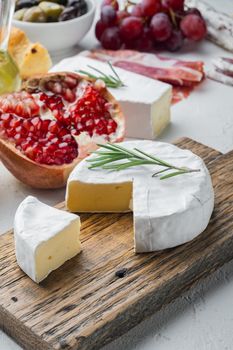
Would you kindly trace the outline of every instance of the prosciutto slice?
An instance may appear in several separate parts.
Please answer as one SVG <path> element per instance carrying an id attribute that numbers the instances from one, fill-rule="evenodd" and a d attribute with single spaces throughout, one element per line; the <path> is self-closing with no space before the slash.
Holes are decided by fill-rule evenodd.
<path id="1" fill-rule="evenodd" d="M 111 61 L 116 66 L 152 78 L 169 83 L 174 86 L 193 86 L 200 82 L 204 78 L 203 67 L 203 62 L 199 61 L 195 62 L 176 60 L 158 55 L 154 54 L 136 52 L 138 51 L 124 50 L 113 51 L 107 50 L 96 50 L 92 51 L 86 52 L 89 57 L 104 61 Z"/>
<path id="2" fill-rule="evenodd" d="M 95 50 L 91 51 L 83 51 L 81 54 L 97 60 L 106 61 L 111 61 L 112 64 L 123 69 L 171 84 L 173 87 L 173 104 L 187 97 L 194 87 L 201 82 L 204 78 L 203 62 L 199 61 L 188 61 L 178 60 L 151 53 L 143 53 L 131 50 L 120 50 L 116 51 L 106 50 Z"/>

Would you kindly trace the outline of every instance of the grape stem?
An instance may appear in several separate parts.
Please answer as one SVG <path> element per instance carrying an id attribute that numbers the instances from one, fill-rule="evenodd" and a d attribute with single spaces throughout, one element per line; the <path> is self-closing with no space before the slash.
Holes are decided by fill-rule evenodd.
<path id="1" fill-rule="evenodd" d="M 178 27 L 176 19 L 176 13 L 171 9 L 173 8 L 169 8 L 169 12 L 170 14 L 171 20 L 175 28 L 178 29 Z"/>
<path id="2" fill-rule="evenodd" d="M 134 6 L 138 4 L 130 0 L 126 0 L 124 4 L 124 10 L 127 10 L 129 6 Z"/>

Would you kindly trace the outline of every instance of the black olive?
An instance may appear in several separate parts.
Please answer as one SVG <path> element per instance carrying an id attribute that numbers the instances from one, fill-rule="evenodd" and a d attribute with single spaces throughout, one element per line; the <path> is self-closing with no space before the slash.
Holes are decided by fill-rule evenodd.
<path id="1" fill-rule="evenodd" d="M 78 17 L 86 13 L 87 13 L 88 7 L 87 9 L 87 4 L 85 0 L 68 0 L 68 6 L 71 6 L 76 7 L 77 11 L 77 17 Z"/>
<path id="2" fill-rule="evenodd" d="M 21 9 L 24 8 L 29 8 L 35 6 L 36 6 L 40 3 L 39 2 L 38 0 L 18 0 L 16 3 L 15 11 L 16 9 L 16 11 Z"/>
<path id="3" fill-rule="evenodd" d="M 68 7 L 73 6 L 75 7 L 78 6 L 84 2 L 83 0 L 68 0 L 67 6 L 70 6 Z"/>
<path id="4" fill-rule="evenodd" d="M 73 19 L 77 17 L 77 9 L 74 7 L 68 7 L 66 8 L 65 8 L 59 17 L 58 21 L 65 21 Z"/>
<path id="5" fill-rule="evenodd" d="M 66 0 L 56 0 L 56 4 L 57 3 L 61 5 L 66 6 L 68 5 L 68 1 Z"/>
<path id="6" fill-rule="evenodd" d="M 81 16 L 87 13 L 87 5 L 85 6 L 79 7 L 78 10 L 77 17 Z"/>

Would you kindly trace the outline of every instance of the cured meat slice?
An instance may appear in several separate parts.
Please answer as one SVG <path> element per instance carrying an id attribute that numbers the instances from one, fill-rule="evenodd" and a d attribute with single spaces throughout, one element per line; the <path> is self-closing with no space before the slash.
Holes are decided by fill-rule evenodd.
<path id="1" fill-rule="evenodd" d="M 204 77 L 203 62 L 199 61 L 193 62 L 172 59 L 155 54 L 147 53 L 141 53 L 136 51 L 126 50 L 110 51 L 112 50 L 95 50 L 91 51 L 85 51 L 83 54 L 96 59 L 104 61 L 111 61 L 116 66 L 142 75 L 169 83 L 174 86 L 193 86 L 200 82 Z"/>
<path id="2" fill-rule="evenodd" d="M 80 54 L 95 59 L 105 61 L 111 61 L 113 65 L 135 73 L 141 74 L 153 79 L 159 80 L 171 84 L 173 87 L 173 104 L 187 97 L 194 87 L 204 79 L 204 75 L 203 62 L 199 61 L 189 61 L 177 60 L 152 53 L 143 53 L 131 50 L 120 50 L 116 51 L 106 50 L 95 50 L 91 51 L 85 51 Z"/>

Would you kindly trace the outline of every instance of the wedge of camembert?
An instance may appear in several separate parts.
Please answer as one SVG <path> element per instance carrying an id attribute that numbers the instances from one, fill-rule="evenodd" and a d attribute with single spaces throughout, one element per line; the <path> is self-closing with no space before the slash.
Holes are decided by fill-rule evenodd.
<path id="1" fill-rule="evenodd" d="M 170 111 L 172 95 L 172 87 L 168 84 L 137 74 L 128 71 L 117 67 L 113 67 L 124 84 L 124 87 L 116 88 L 109 88 L 109 90 L 120 104 L 126 121 L 126 136 L 128 137 L 144 139 L 155 139 L 167 126 L 170 122 Z M 114 74 L 108 64 L 79 55 L 78 55 L 62 61 L 51 70 L 54 71 L 62 71 L 66 70 L 73 71 L 85 70 L 98 76 L 100 75 L 91 69 L 90 66 L 94 67 L 108 75 Z"/>
<path id="2" fill-rule="evenodd" d="M 71 174 L 68 180 L 66 196 L 66 204 L 69 211 L 76 212 L 122 212 L 133 211 L 134 221 L 134 239 L 136 252 L 149 252 L 177 246 L 191 240 L 205 230 L 211 217 L 214 205 L 214 193 L 209 173 L 202 159 L 188 150 L 183 150 L 171 144 L 149 141 L 127 141 L 118 144 L 129 149 L 137 148 L 172 164 L 178 167 L 186 167 L 194 169 L 200 169 L 200 171 L 181 175 L 164 180 L 151 176 L 162 168 L 155 165 L 141 165 L 119 171 L 105 170 L 101 168 L 89 169 L 90 163 L 84 160 L 78 164 Z M 95 157 L 94 153 L 91 157 Z"/>
<path id="3" fill-rule="evenodd" d="M 66 261 L 73 257 L 81 251 L 81 245 L 79 240 L 80 224 L 80 220 L 79 216 L 51 207 L 41 202 L 34 197 L 28 196 L 19 206 L 15 214 L 14 227 L 15 249 L 17 262 L 21 269 L 34 281 L 38 283 L 46 278 L 50 272 L 58 268 Z"/>

